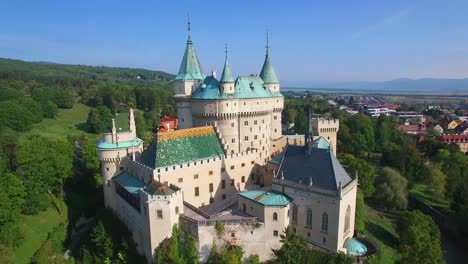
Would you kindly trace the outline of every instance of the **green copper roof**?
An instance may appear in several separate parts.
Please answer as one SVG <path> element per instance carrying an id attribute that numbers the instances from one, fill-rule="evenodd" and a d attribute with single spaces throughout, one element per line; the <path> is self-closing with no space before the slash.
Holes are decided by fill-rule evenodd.
<path id="1" fill-rule="evenodd" d="M 222 75 L 220 81 L 220 83 L 232 83 L 234 82 L 234 78 L 233 78 L 232 74 L 228 61 L 227 57 L 226 57 L 224 66 Z"/>
<path id="2" fill-rule="evenodd" d="M 270 190 L 258 189 L 259 190 L 255 190 L 243 192 L 239 193 L 239 195 L 251 200 L 255 201 L 265 206 L 285 206 L 289 204 L 292 200 L 291 198 L 284 194 L 276 192 Z"/>
<path id="3" fill-rule="evenodd" d="M 319 139 L 314 140 L 313 145 L 313 147 L 321 149 L 329 149 L 330 147 L 330 145 L 327 140 L 326 140 L 322 137 L 317 138 Z"/>
<path id="4" fill-rule="evenodd" d="M 279 82 L 277 78 L 276 74 L 270 61 L 269 53 L 267 50 L 267 52 L 263 66 L 261 71 L 260 76 L 266 84 L 278 84 Z"/>
<path id="5" fill-rule="evenodd" d="M 138 138 L 134 139 L 136 140 L 119 142 L 118 143 L 106 142 L 102 139 L 99 140 L 97 144 L 97 148 L 102 149 L 113 149 L 126 148 L 135 147 L 139 146 L 142 142 L 142 140 Z"/>
<path id="6" fill-rule="evenodd" d="M 279 92 L 272 92 L 266 88 L 265 84 L 261 78 L 257 76 L 240 76 L 236 79 L 235 84 L 235 90 L 233 94 L 222 93 L 219 88 L 219 83 L 217 79 L 212 76 L 208 76 L 200 86 L 196 89 L 192 95 L 192 99 L 212 99 L 216 100 L 225 99 L 236 99 L 259 98 L 282 97 L 282 94 Z"/>
<path id="7" fill-rule="evenodd" d="M 158 137 L 157 142 L 153 142 L 141 155 L 140 161 L 146 165 L 153 168 L 162 168 L 214 157 L 218 157 L 224 155 L 224 151 L 213 127 L 198 127 L 196 128 L 184 129 L 167 132 Z"/>
<path id="8" fill-rule="evenodd" d="M 281 152 L 274 157 L 269 162 L 274 164 L 278 164 L 278 165 L 280 164 L 284 154 L 284 151 Z"/>
<path id="9" fill-rule="evenodd" d="M 113 180 L 119 184 L 121 186 L 128 192 L 134 196 L 138 197 L 139 195 L 139 189 L 145 187 L 146 185 L 145 183 L 130 175 L 127 171 L 123 171 L 123 172 L 113 178 Z"/>
<path id="10" fill-rule="evenodd" d="M 205 77 L 203 73 L 197 56 L 194 48 L 190 39 L 187 41 L 187 45 L 185 51 L 179 70 L 178 74 L 175 79 L 178 80 L 203 80 Z"/>

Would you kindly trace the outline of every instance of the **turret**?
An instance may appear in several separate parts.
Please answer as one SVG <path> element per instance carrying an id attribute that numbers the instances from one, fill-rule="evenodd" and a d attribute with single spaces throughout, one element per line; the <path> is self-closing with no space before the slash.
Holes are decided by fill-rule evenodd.
<path id="1" fill-rule="evenodd" d="M 126 126 L 125 121 L 116 122 L 116 120 L 112 118 L 112 127 L 111 132 L 104 132 L 97 144 L 98 157 L 101 162 L 101 171 L 103 179 L 103 185 L 105 205 L 107 207 L 114 208 L 114 189 L 112 179 L 118 174 L 126 168 L 126 159 L 137 159 L 143 150 L 143 141 L 136 136 L 136 129 L 133 109 L 130 109 L 128 116 L 128 129 Z M 121 113 L 122 116 L 125 113 Z"/>
<path id="2" fill-rule="evenodd" d="M 198 85 L 202 83 L 205 78 L 191 39 L 190 32 L 190 18 L 188 24 L 188 38 L 184 55 L 177 75 L 175 79 L 175 84 L 176 94 L 174 98 L 176 102 L 176 106 L 178 111 L 179 128 L 188 128 L 192 127 L 192 120 L 190 100 L 191 95 Z"/>
<path id="3" fill-rule="evenodd" d="M 270 60 L 269 51 L 269 40 L 268 33 L 267 33 L 266 54 L 265 59 L 260 75 L 266 86 L 271 92 L 279 92 L 280 90 L 280 85 L 277 77 Z"/>
<path id="4" fill-rule="evenodd" d="M 181 95 L 190 96 L 195 89 L 197 85 L 203 81 L 205 77 L 204 75 L 192 42 L 190 34 L 190 19 L 188 22 L 188 37 L 184 54 L 178 73 L 175 79 L 176 83 L 176 95 Z"/>
<path id="5" fill-rule="evenodd" d="M 222 75 L 220 80 L 219 83 L 220 89 L 222 93 L 230 94 L 234 94 L 235 90 L 234 79 L 229 65 L 227 53 L 227 46 L 226 44 L 226 49 L 225 54 L 226 52 L 225 58 L 225 62 Z"/>

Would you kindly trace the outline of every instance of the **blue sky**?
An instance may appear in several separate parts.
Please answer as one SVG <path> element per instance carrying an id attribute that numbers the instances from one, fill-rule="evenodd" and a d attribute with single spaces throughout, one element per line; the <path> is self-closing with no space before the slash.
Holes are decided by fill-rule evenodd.
<path id="1" fill-rule="evenodd" d="M 206 73 L 214 69 L 221 72 L 224 58 L 224 44 L 228 41 L 230 62 L 234 75 L 241 75 L 259 72 L 264 58 L 265 32 L 269 27 L 272 61 L 280 80 L 286 83 L 306 83 L 381 80 L 388 80 L 402 77 L 417 78 L 431 77 L 463 78 L 468 76 L 468 0 L 452 0 L 335 1 L 113 1 L 95 0 L 65 1 L 1 0 L 0 5 L 0 56 L 33 61 L 48 61 L 62 63 L 146 68 L 176 73 L 184 50 L 187 36 L 186 13 L 191 12 L 192 28 L 192 38 L 203 68 Z"/>

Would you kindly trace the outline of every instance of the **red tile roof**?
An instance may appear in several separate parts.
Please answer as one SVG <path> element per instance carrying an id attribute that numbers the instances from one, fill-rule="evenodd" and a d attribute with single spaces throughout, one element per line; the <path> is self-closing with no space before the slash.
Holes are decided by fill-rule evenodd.
<path id="1" fill-rule="evenodd" d="M 445 134 L 439 137 L 440 142 L 441 141 L 447 143 L 453 143 L 464 142 L 468 142 L 468 135 L 460 134 Z"/>

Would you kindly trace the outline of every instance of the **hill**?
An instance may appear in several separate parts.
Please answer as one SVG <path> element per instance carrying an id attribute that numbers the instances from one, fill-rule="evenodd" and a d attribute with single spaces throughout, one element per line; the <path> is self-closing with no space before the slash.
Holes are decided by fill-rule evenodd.
<path id="1" fill-rule="evenodd" d="M 440 79 L 430 78 L 416 79 L 400 78 L 395 80 L 385 81 L 367 81 L 345 82 L 311 83 L 301 82 L 293 83 L 295 82 L 286 83 L 287 86 L 292 87 L 317 88 L 319 87 L 325 89 L 345 89 L 350 90 L 373 91 L 385 91 L 389 92 L 394 91 L 425 91 L 438 92 L 442 91 L 447 92 L 462 92 L 468 90 L 468 78 L 460 79 L 450 79 L 444 78 Z"/>
<path id="2" fill-rule="evenodd" d="M 82 88 L 89 88 L 91 85 L 111 80 L 127 84 L 136 85 L 154 85 L 167 83 L 176 76 L 165 72 L 133 68 L 124 68 L 100 66 L 75 65 L 59 64 L 48 62 L 29 62 L 18 60 L 4 58 L 0 58 L 0 79 L 7 80 L 35 81 L 43 84 L 60 85 L 67 84 L 71 86 Z"/>

